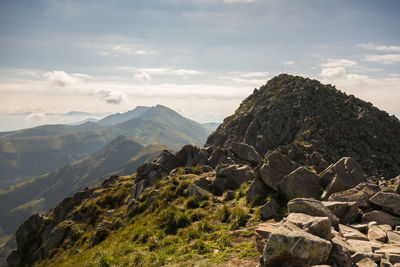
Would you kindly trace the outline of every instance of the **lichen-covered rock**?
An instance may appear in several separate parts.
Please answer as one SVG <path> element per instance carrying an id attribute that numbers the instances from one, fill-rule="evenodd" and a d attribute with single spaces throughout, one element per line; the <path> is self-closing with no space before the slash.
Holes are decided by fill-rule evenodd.
<path id="1" fill-rule="evenodd" d="M 308 198 L 306 197 L 314 198 L 318 199 L 321 193 L 321 188 L 319 184 L 318 176 L 311 171 L 305 167 L 300 167 L 285 176 L 281 182 L 278 187 L 280 192 L 289 200 L 296 198 Z"/>
<path id="2" fill-rule="evenodd" d="M 320 201 L 310 198 L 297 198 L 288 202 L 288 212 L 291 213 L 302 213 L 313 216 L 326 217 L 330 219 L 332 226 L 334 226 L 338 225 L 339 221 L 339 219 Z"/>
<path id="3" fill-rule="evenodd" d="M 278 186 L 281 182 L 284 176 L 288 174 L 294 170 L 292 164 L 287 157 L 278 152 L 271 152 L 266 158 L 266 162 L 261 166 L 260 172 L 261 178 L 265 184 L 276 191 L 278 190 Z"/>
<path id="4" fill-rule="evenodd" d="M 380 187 L 378 185 L 370 183 L 364 182 L 359 184 L 355 187 L 354 188 L 332 194 L 328 199 L 330 201 L 355 202 L 359 203 L 360 208 L 361 207 L 368 207 L 368 205 L 367 201 L 374 195 L 378 192 L 380 191 Z"/>
<path id="5" fill-rule="evenodd" d="M 167 150 L 163 150 L 160 154 L 154 161 L 154 163 L 160 164 L 166 168 L 167 172 L 169 172 L 174 169 L 178 167 L 183 165 L 183 164 L 174 154 Z"/>
<path id="6" fill-rule="evenodd" d="M 294 224 L 306 231 L 312 234 L 320 237 L 327 240 L 331 240 L 332 236 L 331 231 L 331 225 L 330 221 L 328 217 L 316 217 L 301 213 L 292 213 L 287 216 L 286 221 Z"/>
<path id="7" fill-rule="evenodd" d="M 329 256 L 332 246 L 330 242 L 326 240 L 308 233 L 292 223 L 285 223 L 270 234 L 263 251 L 263 260 L 265 266 L 304 266 L 309 266 L 321 264 L 326 262 Z"/>
<path id="8" fill-rule="evenodd" d="M 186 145 L 181 148 L 181 150 L 176 153 L 176 157 L 182 165 L 180 166 L 187 167 L 196 166 L 197 164 L 202 165 L 206 165 L 209 156 L 206 151 L 206 150 L 202 149 L 197 146 L 190 145 Z"/>
<path id="9" fill-rule="evenodd" d="M 261 219 L 266 220 L 273 218 L 277 213 L 279 208 L 279 204 L 273 199 L 271 199 L 260 208 L 260 211 Z"/>
<path id="10" fill-rule="evenodd" d="M 330 166 L 320 174 L 320 178 L 325 184 L 325 181 L 329 181 L 329 182 L 322 197 L 326 199 L 334 193 L 344 191 L 352 188 L 365 181 L 365 174 L 362 169 L 355 160 L 349 157 L 344 157 L 334 164 Z"/>
<path id="11" fill-rule="evenodd" d="M 399 195 L 395 193 L 383 192 L 379 192 L 374 195 L 374 196 L 370 198 L 369 202 L 374 205 L 380 207 L 384 210 L 389 212 L 393 214 L 400 215 L 400 195 Z"/>

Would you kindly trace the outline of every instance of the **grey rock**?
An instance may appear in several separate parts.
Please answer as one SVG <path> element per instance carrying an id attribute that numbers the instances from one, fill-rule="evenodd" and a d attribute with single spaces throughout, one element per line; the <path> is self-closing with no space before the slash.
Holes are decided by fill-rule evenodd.
<path id="1" fill-rule="evenodd" d="M 254 179 L 254 173 L 250 167 L 246 165 L 240 165 L 234 164 L 236 165 L 221 165 L 217 166 L 216 171 L 216 177 L 219 178 L 225 178 L 226 180 L 226 189 L 232 190 L 236 190 L 237 189 L 244 183 L 250 181 Z"/>
<path id="2" fill-rule="evenodd" d="M 362 223 L 368 223 L 374 221 L 378 223 L 379 224 L 387 224 L 393 227 L 397 225 L 400 225 L 400 218 L 392 215 L 384 211 L 380 210 L 375 210 L 364 214 L 362 217 Z"/>
<path id="3" fill-rule="evenodd" d="M 328 199 L 330 201 L 356 202 L 358 202 L 361 208 L 362 207 L 367 207 L 368 205 L 367 201 L 374 195 L 378 192 L 380 191 L 380 187 L 378 185 L 370 183 L 364 182 L 359 184 L 354 188 L 332 194 Z"/>
<path id="4" fill-rule="evenodd" d="M 292 164 L 286 156 L 278 152 L 275 151 L 271 153 L 266 157 L 266 162 L 261 166 L 260 172 L 261 178 L 265 184 L 276 191 L 278 191 L 278 186 L 281 182 L 284 176 L 288 174 L 294 170 Z"/>
<path id="5" fill-rule="evenodd" d="M 330 166 L 320 174 L 321 181 L 330 181 L 326 188 L 324 193 L 322 197 L 326 199 L 334 193 L 344 191 L 352 188 L 365 181 L 365 174 L 361 168 L 356 161 L 349 157 L 344 157 L 334 164 Z"/>
<path id="6" fill-rule="evenodd" d="M 357 202 L 352 202 L 330 201 L 322 201 L 322 203 L 334 213 L 339 219 L 340 223 L 344 224 L 353 223 L 357 220 L 358 214 L 358 206 L 359 206 Z"/>
<path id="7" fill-rule="evenodd" d="M 202 165 L 206 165 L 209 157 L 207 153 L 204 149 L 202 149 L 197 146 L 190 145 L 186 145 L 181 148 L 181 150 L 176 153 L 176 157 L 182 165 L 180 166 L 189 167 L 196 166 L 197 164 Z"/>
<path id="8" fill-rule="evenodd" d="M 321 192 L 321 188 L 319 184 L 318 176 L 311 171 L 305 167 L 300 167 L 285 176 L 281 182 L 278 187 L 280 192 L 289 200 L 296 198 L 308 197 L 315 198 L 319 198 Z"/>
<path id="9" fill-rule="evenodd" d="M 326 240 L 310 234 L 293 224 L 289 223 L 285 223 L 270 234 L 263 251 L 264 266 L 292 266 L 290 265 L 299 266 L 309 266 L 321 264 L 326 262 L 332 248 L 332 244 Z"/>
<path id="10" fill-rule="evenodd" d="M 383 192 L 379 192 L 374 195 L 374 196 L 370 198 L 369 202 L 374 205 L 380 207 L 384 210 L 389 212 L 393 214 L 400 215 L 400 195 L 399 195 L 395 193 Z"/>
<path id="11" fill-rule="evenodd" d="M 251 202 L 256 202 L 261 200 L 265 200 L 268 194 L 268 188 L 264 183 L 263 181 L 257 178 L 255 178 L 251 184 L 249 188 L 246 192 L 246 199 Z"/>
<path id="12" fill-rule="evenodd" d="M 291 213 L 302 213 L 313 216 L 326 217 L 330 219 L 332 227 L 333 226 L 337 226 L 339 222 L 339 219 L 320 201 L 310 198 L 297 198 L 288 202 L 288 212 Z"/>
<path id="13" fill-rule="evenodd" d="M 226 189 L 227 179 L 225 178 L 217 178 L 217 177 L 213 179 L 211 185 L 211 193 L 217 196 L 221 196 L 227 188 Z"/>
<path id="14" fill-rule="evenodd" d="M 265 220 L 272 219 L 277 213 L 279 209 L 279 204 L 273 199 L 271 199 L 260 208 L 260 211 L 261 219 Z"/>
<path id="15" fill-rule="evenodd" d="M 253 146 L 243 143 L 232 142 L 229 148 L 237 157 L 250 163 L 255 166 L 259 164 L 258 163 L 262 161 L 262 159 Z"/>
<path id="16" fill-rule="evenodd" d="M 286 221 L 294 224 L 306 231 L 312 234 L 320 237 L 327 240 L 331 240 L 332 236 L 331 229 L 331 225 L 330 221 L 328 217 L 316 217 L 301 213 L 290 213 L 286 219 Z"/>
<path id="17" fill-rule="evenodd" d="M 334 239 L 332 239 L 332 249 L 327 263 L 331 266 L 350 267 L 352 266 L 352 260 L 350 252 L 346 247 L 342 245 L 342 242 L 338 242 Z"/>

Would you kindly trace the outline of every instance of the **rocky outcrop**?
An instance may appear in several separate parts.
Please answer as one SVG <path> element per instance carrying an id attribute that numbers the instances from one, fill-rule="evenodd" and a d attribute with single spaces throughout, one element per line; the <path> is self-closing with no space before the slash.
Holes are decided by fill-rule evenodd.
<path id="1" fill-rule="evenodd" d="M 319 81 L 286 74 L 282 74 L 271 79 L 243 101 L 234 114 L 226 118 L 216 131 L 209 136 L 205 146 L 223 147 L 231 142 L 241 142 L 253 146 L 258 153 L 263 156 L 270 150 L 281 148 L 286 151 L 291 159 L 302 165 L 306 165 L 312 153 L 319 152 L 327 162 L 335 162 L 345 156 L 349 156 L 355 159 L 362 167 L 367 174 L 392 178 L 399 174 L 400 166 L 400 122 L 396 117 L 391 116 L 368 103 L 337 90 L 334 86 L 321 84 Z"/>
<path id="2" fill-rule="evenodd" d="M 271 219 L 278 213 L 279 205 L 274 199 L 271 199 L 260 208 L 260 213 L 261 219 L 266 220 Z"/>

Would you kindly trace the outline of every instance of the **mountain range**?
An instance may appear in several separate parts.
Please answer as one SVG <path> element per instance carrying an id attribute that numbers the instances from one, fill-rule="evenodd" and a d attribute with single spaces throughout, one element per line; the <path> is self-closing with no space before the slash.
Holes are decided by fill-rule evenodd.
<path id="1" fill-rule="evenodd" d="M 0 137 L 0 188 L 16 184 L 35 176 L 41 175 L 63 166 L 81 159 L 99 150 L 120 135 L 133 137 L 146 144 L 161 144 L 176 149 L 185 144 L 194 144 L 202 146 L 211 130 L 206 127 L 184 117 L 165 106 L 158 105 L 154 107 L 138 107 L 131 111 L 120 114 L 114 114 L 96 122 L 87 122 L 81 125 L 48 125 L 27 129 L 4 133 Z"/>

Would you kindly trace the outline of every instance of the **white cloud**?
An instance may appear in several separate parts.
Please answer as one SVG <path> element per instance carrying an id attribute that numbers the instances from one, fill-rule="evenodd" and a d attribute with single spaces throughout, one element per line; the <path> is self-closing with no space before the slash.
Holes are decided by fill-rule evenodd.
<path id="1" fill-rule="evenodd" d="M 148 50 L 138 49 L 133 46 L 127 45 L 123 45 L 117 44 L 119 45 L 113 45 L 112 48 L 113 51 L 121 54 L 130 55 L 144 55 L 155 54 L 155 51 L 151 50 Z M 109 55 L 110 53 L 104 51 L 100 53 L 103 55 Z"/>
<path id="2" fill-rule="evenodd" d="M 223 0 L 223 2 L 228 4 L 241 3 L 251 3 L 257 1 L 255 0 Z"/>
<path id="3" fill-rule="evenodd" d="M 134 79 L 138 81 L 142 82 L 147 85 L 151 83 L 151 77 L 148 73 L 144 72 L 140 72 L 142 73 L 138 73 L 134 74 Z"/>
<path id="4" fill-rule="evenodd" d="M 188 69 L 183 69 L 163 68 L 140 68 L 136 70 L 144 73 L 149 73 L 159 75 L 171 75 L 184 76 L 197 75 L 202 73 L 199 71 Z"/>
<path id="5" fill-rule="evenodd" d="M 383 55 L 366 55 L 364 58 L 365 61 L 381 63 L 386 64 L 391 64 L 395 63 L 400 62 L 400 54 L 387 54 Z"/>
<path id="6" fill-rule="evenodd" d="M 91 96 L 92 95 L 99 97 L 100 100 L 109 104 L 119 104 L 125 99 L 122 93 L 115 91 L 107 90 L 101 89 L 103 90 L 95 90 L 91 92 Z"/>
<path id="7" fill-rule="evenodd" d="M 337 67 L 351 67 L 357 65 L 357 62 L 351 60 L 343 59 L 328 59 L 328 62 L 322 64 L 322 67 L 332 68 Z"/>
<path id="8" fill-rule="evenodd" d="M 283 64 L 288 66 L 289 65 L 294 65 L 294 61 L 284 61 Z"/>
<path id="9" fill-rule="evenodd" d="M 396 52 L 400 52 L 400 46 L 390 45 L 378 45 L 371 43 L 365 43 L 361 44 L 358 44 L 357 47 L 366 49 L 371 50 L 379 51 Z"/>
<path id="10" fill-rule="evenodd" d="M 324 68 L 321 70 L 320 77 L 324 79 L 338 79 L 346 77 L 346 71 L 344 67 L 327 67 L 329 68 Z"/>
<path id="11" fill-rule="evenodd" d="M 54 71 L 50 72 L 47 72 L 43 74 L 43 75 L 52 86 L 59 87 L 66 87 L 77 82 L 78 81 L 77 78 L 76 78 L 71 75 L 70 75 L 63 71 Z"/>

